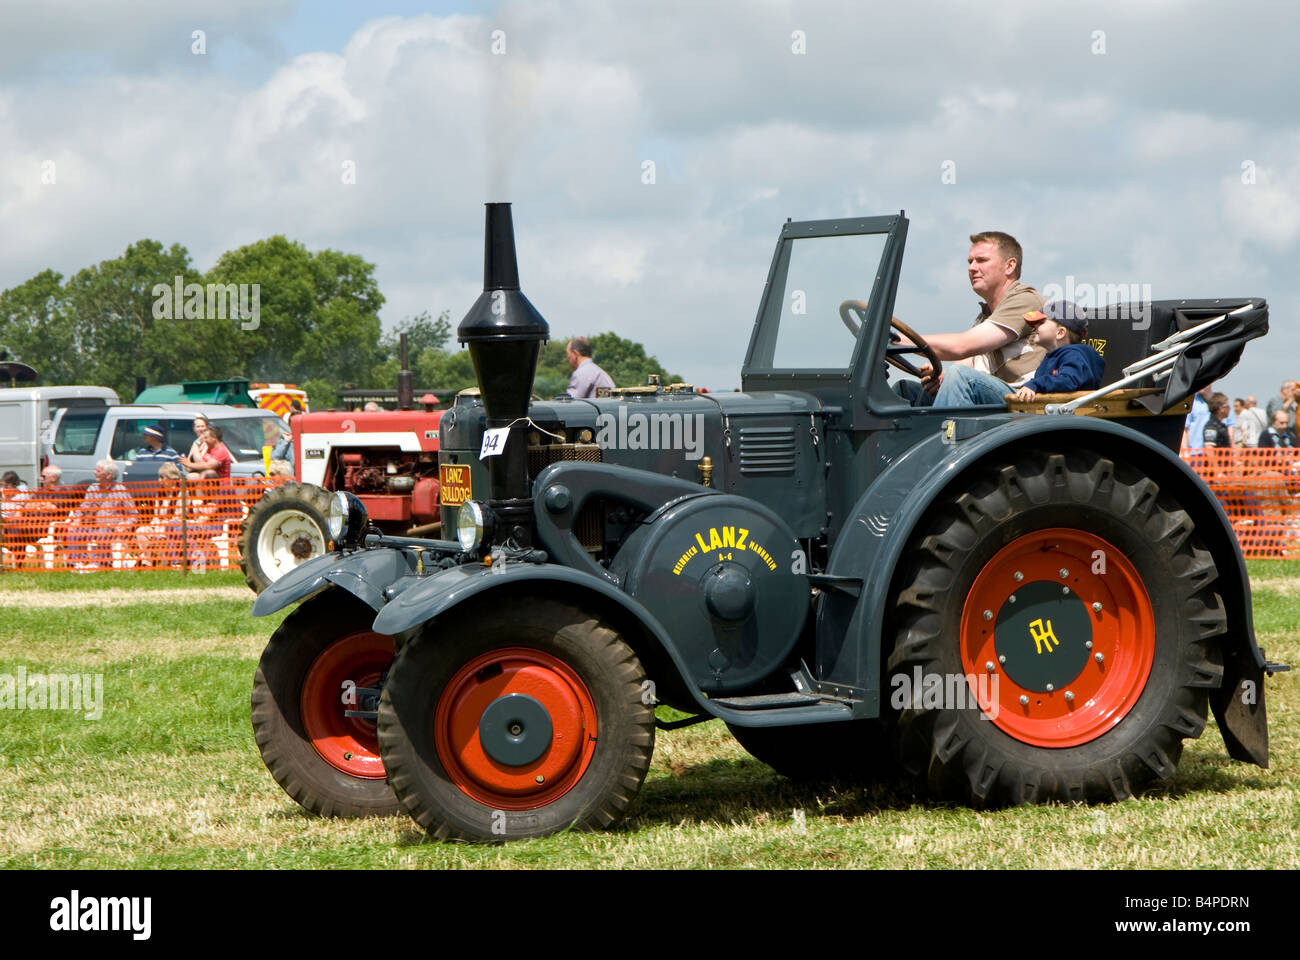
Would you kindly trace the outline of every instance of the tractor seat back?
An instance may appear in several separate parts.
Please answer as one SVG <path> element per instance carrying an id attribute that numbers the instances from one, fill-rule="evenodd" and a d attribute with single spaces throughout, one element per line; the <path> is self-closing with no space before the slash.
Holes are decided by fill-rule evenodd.
<path id="1" fill-rule="evenodd" d="M 1086 342 L 1098 351 L 1105 363 L 1101 384 L 1110 384 L 1124 377 L 1123 368 L 1150 355 L 1152 344 L 1160 342 L 1175 331 L 1175 312 L 1173 303 L 1169 301 L 1120 304 L 1088 309 L 1089 318 Z"/>

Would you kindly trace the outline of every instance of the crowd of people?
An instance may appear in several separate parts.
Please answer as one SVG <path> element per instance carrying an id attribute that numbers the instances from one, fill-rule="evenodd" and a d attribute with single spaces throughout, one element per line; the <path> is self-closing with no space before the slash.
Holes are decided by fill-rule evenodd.
<path id="1" fill-rule="evenodd" d="M 1230 400 L 1225 394 L 1214 391 L 1212 383 L 1194 395 L 1192 409 L 1186 418 L 1183 442 L 1184 449 L 1218 448 L 1294 448 L 1300 446 L 1297 436 L 1297 406 L 1300 399 L 1300 382 L 1288 380 L 1282 383 L 1278 395 L 1270 399 L 1264 409 L 1259 408 L 1254 395 Z"/>
<path id="2" fill-rule="evenodd" d="M 199 415 L 193 422 L 196 439 L 185 456 L 168 445 L 165 433 L 155 425 L 142 430 L 143 443 L 133 456 L 133 464 L 158 463 L 156 482 L 133 483 L 131 491 L 119 479 L 118 465 L 112 460 L 99 460 L 94 469 L 94 482 L 82 488 L 62 486 L 62 470 L 53 464 L 43 467 L 39 489 L 29 490 L 12 470 L 0 477 L 0 537 L 6 565 L 55 562 L 75 570 L 95 570 L 111 564 L 142 567 L 179 565 L 186 556 L 193 566 L 209 562 L 214 539 L 221 536 L 227 521 L 241 519 L 243 505 L 229 485 L 232 456 L 222 441 L 222 430 Z"/>

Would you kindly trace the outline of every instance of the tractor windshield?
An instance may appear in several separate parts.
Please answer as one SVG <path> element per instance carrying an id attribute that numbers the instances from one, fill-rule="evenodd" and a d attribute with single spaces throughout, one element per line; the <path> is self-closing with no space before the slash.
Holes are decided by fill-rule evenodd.
<path id="1" fill-rule="evenodd" d="M 857 328 L 873 289 L 888 236 L 885 232 L 864 234 L 794 237 L 785 241 L 776 264 L 763 319 L 769 335 L 762 339 L 773 348 L 770 358 L 756 356 L 757 365 L 777 369 L 846 370 L 851 364 Z"/>

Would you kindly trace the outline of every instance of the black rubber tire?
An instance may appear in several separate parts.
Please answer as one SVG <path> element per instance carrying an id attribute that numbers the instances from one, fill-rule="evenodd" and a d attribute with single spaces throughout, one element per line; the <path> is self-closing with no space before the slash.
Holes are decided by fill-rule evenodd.
<path id="1" fill-rule="evenodd" d="M 329 817 L 348 818 L 397 815 L 403 811 L 386 780 L 349 775 L 326 762 L 316 750 L 304 728 L 301 705 L 302 688 L 309 671 L 318 656 L 339 639 L 371 629 L 375 614 L 371 607 L 339 588 L 330 588 L 304 601 L 276 630 L 263 653 L 256 672 L 251 700 L 253 735 L 267 769 L 288 795 L 309 812 Z"/>
<path id="2" fill-rule="evenodd" d="M 1212 588 L 1218 574 L 1214 560 L 1196 536 L 1191 519 L 1157 484 L 1134 468 L 1085 450 L 1064 454 L 1038 450 L 1019 455 L 1014 462 L 989 468 L 963 491 L 937 504 L 908 548 L 898 579 L 892 621 L 896 641 L 888 660 L 889 675 L 964 673 L 959 649 L 962 607 L 979 571 L 1001 547 L 1024 534 L 1054 526 L 1087 531 L 1115 545 L 1134 566 L 1151 601 L 1156 629 L 1153 663 L 1139 697 L 1115 727 L 1088 741 L 1072 747 L 1039 747 L 1005 733 L 976 710 L 907 707 L 898 715 L 899 754 L 904 767 L 940 796 L 986 807 L 1020 803 L 1121 800 L 1137 793 L 1153 781 L 1172 779 L 1186 737 L 1197 738 L 1206 724 L 1208 691 L 1221 685 L 1222 657 L 1215 639 L 1227 627 L 1222 601 Z"/>
<path id="3" fill-rule="evenodd" d="M 329 540 L 327 516 L 333 494 L 317 485 L 295 482 L 291 482 L 267 491 L 252 508 L 242 524 L 238 542 L 241 569 L 250 588 L 258 594 L 287 571 L 270 568 L 262 562 L 257 549 L 258 540 L 268 523 L 272 521 L 276 514 L 291 510 L 304 514 L 318 525 L 323 546 L 327 549 Z M 313 553 L 312 557 L 324 554 L 324 549 L 319 553 Z"/>
<path id="4" fill-rule="evenodd" d="M 551 600 L 528 600 L 500 609 L 484 604 L 439 619 L 437 637 L 427 630 L 402 646 L 392 668 L 380 702 L 378 729 L 381 753 L 394 791 L 416 822 L 435 838 L 490 842 L 544 836 L 569 828 L 605 829 L 620 821 L 637 795 L 651 761 L 655 732 L 653 705 L 644 701 L 645 672 L 634 652 L 610 626 L 578 608 Z M 555 657 L 580 676 L 594 703 L 598 736 L 595 749 L 583 776 L 564 794 L 544 806 L 526 810 L 499 810 L 474 798 L 454 783 L 440 760 L 435 743 L 435 719 L 439 699 L 460 668 L 479 655 L 510 647 L 532 648 Z"/>
<path id="5" fill-rule="evenodd" d="M 889 729 L 883 720 L 858 720 L 832 723 L 771 727 L 743 727 L 727 723 L 728 729 L 747 753 L 789 779 L 799 782 L 830 780 L 869 782 L 895 777 L 900 773 Z"/>

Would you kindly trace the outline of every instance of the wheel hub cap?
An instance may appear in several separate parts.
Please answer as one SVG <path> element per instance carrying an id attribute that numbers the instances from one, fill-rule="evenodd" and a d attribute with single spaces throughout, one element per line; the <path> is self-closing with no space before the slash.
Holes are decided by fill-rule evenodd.
<path id="1" fill-rule="evenodd" d="M 542 704 L 532 697 L 521 693 L 511 693 L 499 698 L 484 710 L 479 722 L 479 738 L 485 752 L 491 759 L 502 765 L 516 767 L 529 765 L 542 756 L 551 745 L 553 729 L 550 715 Z"/>
<path id="2" fill-rule="evenodd" d="M 347 774 L 366 779 L 383 779 L 385 772 L 379 750 L 375 721 L 362 717 L 347 717 L 346 710 L 368 709 L 361 695 L 354 694 L 357 689 L 378 688 L 393 658 L 395 650 L 392 637 L 366 631 L 341 638 L 323 651 L 311 665 L 304 680 L 301 697 L 301 716 L 305 732 L 319 755 L 332 766 Z"/>
<path id="3" fill-rule="evenodd" d="M 967 677 L 989 675 L 981 708 L 997 727 L 1020 741 L 1038 746 L 1064 748 L 1092 741 L 1118 724 L 1141 696 L 1154 659 L 1155 625 L 1151 600 L 1132 562 L 1115 546 L 1088 531 L 1054 527 L 1022 536 L 1000 549 L 979 572 L 966 598 L 961 619 L 961 658 Z"/>
<path id="4" fill-rule="evenodd" d="M 1094 629 L 1087 609 L 1076 593 L 1064 594 L 1060 581 L 1040 581 L 1025 584 L 1014 591 L 999 611 L 995 627 L 995 650 L 1008 678 L 1028 691 L 1047 692 L 1054 689 L 1062 690 L 1081 673 L 1090 657 Z"/>
<path id="5" fill-rule="evenodd" d="M 478 656 L 460 668 L 443 689 L 434 717 L 437 755 L 449 777 L 463 792 L 482 803 L 506 810 L 536 809 L 561 797 L 584 776 L 595 750 L 597 732 L 595 704 L 586 686 L 576 672 L 557 657 L 536 649 L 517 647 L 497 650 Z"/>

